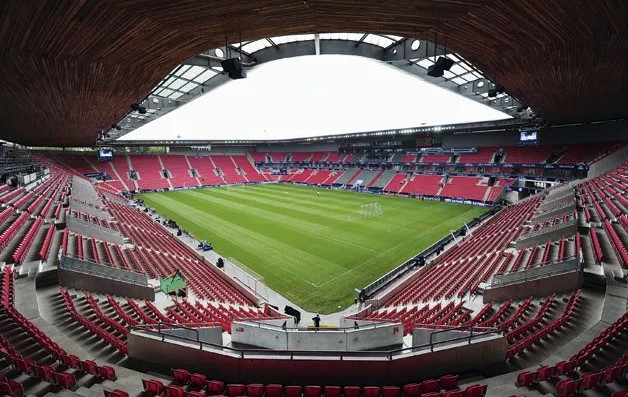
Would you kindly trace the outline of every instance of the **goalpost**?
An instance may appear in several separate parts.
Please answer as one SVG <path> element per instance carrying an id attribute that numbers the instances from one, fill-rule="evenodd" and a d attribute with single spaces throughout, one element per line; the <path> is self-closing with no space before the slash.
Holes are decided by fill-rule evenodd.
<path id="1" fill-rule="evenodd" d="M 359 207 L 359 217 L 363 219 L 368 219 L 383 215 L 383 210 L 380 203 L 370 203 L 368 204 L 364 204 Z"/>
<path id="2" fill-rule="evenodd" d="M 235 258 L 229 257 L 226 262 L 232 264 L 231 269 L 234 279 L 236 279 L 245 285 L 257 295 L 267 301 L 268 299 L 268 290 L 263 276 L 262 276 L 238 261 Z"/>

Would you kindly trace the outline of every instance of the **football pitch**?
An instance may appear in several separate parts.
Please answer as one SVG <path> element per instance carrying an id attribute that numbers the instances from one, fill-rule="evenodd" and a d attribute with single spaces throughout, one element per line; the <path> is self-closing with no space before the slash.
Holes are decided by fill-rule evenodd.
<path id="1" fill-rule="evenodd" d="M 352 304 L 357 295 L 354 289 L 360 289 L 432 244 L 448 233 L 486 211 L 483 207 L 397 197 L 355 193 L 351 191 L 332 190 L 290 185 L 265 184 L 142 194 L 137 196 L 164 216 L 175 221 L 198 239 L 210 241 L 217 252 L 224 258 L 233 258 L 264 277 L 264 282 L 270 287 L 306 310 L 327 314 L 343 309 Z M 378 203 L 384 214 L 366 218 L 361 216 L 360 205 Z"/>

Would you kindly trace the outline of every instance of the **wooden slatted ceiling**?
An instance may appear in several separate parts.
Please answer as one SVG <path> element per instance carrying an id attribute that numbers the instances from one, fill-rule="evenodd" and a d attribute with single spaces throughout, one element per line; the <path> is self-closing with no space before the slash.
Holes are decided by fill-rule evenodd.
<path id="1" fill-rule="evenodd" d="M 621 0 L 576 1 L 570 0 L 523 1 L 501 0 L 305 0 L 212 0 L 63 0 L 5 0 L 0 3 L 0 137 L 14 142 L 43 145 L 89 145 L 94 143 L 97 133 L 124 115 L 131 104 L 142 98 L 177 64 L 198 53 L 231 42 L 291 34 L 319 32 L 361 32 L 386 33 L 433 40 L 436 32 L 441 42 L 446 36 L 448 47 L 461 54 L 551 121 L 583 121 L 627 116 L 626 96 L 627 88 L 628 42 L 627 38 L 628 2 Z"/>

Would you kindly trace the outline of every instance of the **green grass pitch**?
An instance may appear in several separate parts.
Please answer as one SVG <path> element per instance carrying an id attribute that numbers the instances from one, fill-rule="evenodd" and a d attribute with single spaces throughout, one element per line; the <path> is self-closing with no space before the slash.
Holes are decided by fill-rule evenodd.
<path id="1" fill-rule="evenodd" d="M 356 296 L 355 288 L 360 289 L 486 210 L 481 207 L 440 202 L 415 200 L 401 197 L 360 194 L 351 191 L 331 190 L 289 185 L 267 184 L 143 194 L 138 196 L 148 205 L 166 217 L 174 220 L 198 239 L 210 241 L 218 253 L 225 258 L 231 257 L 263 276 L 267 285 L 308 311 L 326 313 L 332 313 L 351 304 Z M 379 202 L 384 215 L 362 220 L 359 213 L 360 205 Z"/>

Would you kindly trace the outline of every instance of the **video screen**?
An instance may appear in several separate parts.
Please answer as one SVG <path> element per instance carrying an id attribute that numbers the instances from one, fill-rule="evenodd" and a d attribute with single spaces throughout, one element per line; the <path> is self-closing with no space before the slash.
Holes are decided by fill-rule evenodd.
<path id="1" fill-rule="evenodd" d="M 538 144 L 538 130 L 521 130 L 520 133 L 520 139 L 519 144 L 522 146 L 527 146 L 534 145 Z"/>
<path id="2" fill-rule="evenodd" d="M 98 156 L 98 160 L 101 161 L 109 161 L 113 159 L 113 150 L 109 149 L 99 149 Z"/>

